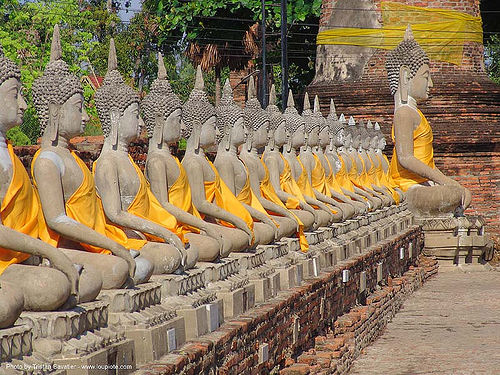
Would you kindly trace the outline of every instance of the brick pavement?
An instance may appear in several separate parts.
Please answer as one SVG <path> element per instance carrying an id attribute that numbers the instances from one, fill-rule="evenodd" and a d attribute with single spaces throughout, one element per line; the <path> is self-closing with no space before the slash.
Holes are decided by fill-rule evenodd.
<path id="1" fill-rule="evenodd" d="M 440 267 L 438 275 L 426 283 L 405 302 L 402 309 L 387 326 L 382 335 L 371 345 L 364 350 L 362 355 L 355 361 L 350 372 L 351 375 L 415 375 L 419 374 L 472 375 L 500 374 L 500 272 L 491 271 L 465 273 L 448 268 Z"/>

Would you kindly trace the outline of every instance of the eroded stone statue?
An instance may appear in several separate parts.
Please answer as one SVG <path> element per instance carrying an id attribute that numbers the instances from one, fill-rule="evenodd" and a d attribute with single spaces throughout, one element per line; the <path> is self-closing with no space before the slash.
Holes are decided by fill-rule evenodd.
<path id="1" fill-rule="evenodd" d="M 355 193 L 354 186 L 349 178 L 346 164 L 338 153 L 344 146 L 346 134 L 345 131 L 345 122 L 342 114 L 340 120 L 337 116 L 333 99 L 331 99 L 330 106 L 330 112 L 327 118 L 330 139 L 330 143 L 325 149 L 325 155 L 333 172 L 330 182 L 331 186 L 337 193 L 349 198 L 348 202 L 356 207 L 358 213 L 366 213 L 370 206 L 367 202 L 366 198 L 359 194 Z"/>
<path id="2" fill-rule="evenodd" d="M 314 191 L 310 183 L 307 171 L 300 160 L 297 155 L 297 150 L 306 144 L 306 123 L 303 117 L 299 115 L 294 106 L 293 94 L 290 89 L 287 106 L 284 113 L 287 138 L 287 142 L 283 148 L 283 155 L 289 165 L 293 176 L 299 189 L 303 199 L 314 208 L 317 215 L 317 222 L 319 226 L 327 226 L 335 220 L 335 215 L 324 203 L 316 199 Z"/>
<path id="3" fill-rule="evenodd" d="M 193 203 L 204 220 L 220 224 L 219 230 L 223 237 L 229 239 L 232 245 L 230 250 L 222 256 L 227 256 L 230 251 L 243 251 L 249 248 L 254 243 L 253 220 L 249 213 L 241 204 L 221 179 L 216 168 L 205 155 L 205 150 L 213 147 L 216 142 L 216 114 L 215 109 L 208 99 L 204 89 L 204 83 L 200 65 L 197 67 L 195 86 L 189 98 L 182 108 L 182 120 L 185 126 L 184 133 L 187 140 L 186 151 L 182 163 L 186 171 L 191 189 Z"/>
<path id="4" fill-rule="evenodd" d="M 214 261 L 222 254 L 227 254 L 231 247 L 229 239 L 223 239 L 218 230 L 220 226 L 204 221 L 192 203 L 190 186 L 184 168 L 177 158 L 170 153 L 170 146 L 178 143 L 181 136 L 182 103 L 172 90 L 168 81 L 162 55 L 158 55 L 158 78 L 153 82 L 150 93 L 141 101 L 141 109 L 150 140 L 145 170 L 145 174 L 150 182 L 151 190 L 163 207 L 176 218 L 178 223 L 177 227 L 189 241 L 190 245 L 198 250 L 198 261 Z"/>
<path id="5" fill-rule="evenodd" d="M 460 215 L 469 206 L 471 199 L 471 193 L 457 182 L 443 174 L 434 164 L 432 143 L 433 139 L 432 129 L 424 115 L 418 108 L 418 102 L 427 99 L 429 90 L 433 87 L 430 71 L 428 57 L 419 45 L 414 39 L 410 26 L 408 26 L 404 39 L 397 47 L 388 54 L 386 64 L 391 92 L 394 96 L 395 108 L 392 135 L 395 146 L 390 166 L 390 172 L 395 183 L 406 193 L 409 208 L 419 217 L 434 217 Z"/>
<path id="6" fill-rule="evenodd" d="M 245 143 L 248 131 L 245 127 L 243 110 L 234 102 L 232 90 L 228 78 L 223 88 L 223 94 L 219 105 L 216 109 L 217 121 L 217 127 L 219 131 L 218 149 L 214 164 L 220 176 L 226 185 L 252 217 L 254 221 L 253 226 L 256 244 L 264 245 L 269 243 L 278 238 L 278 229 L 276 224 L 269 216 L 255 194 L 251 189 L 248 169 L 238 157 L 238 148 Z"/>
<path id="7" fill-rule="evenodd" d="M 135 232 L 141 239 L 144 235 L 148 240 L 140 249 L 140 255 L 153 264 L 155 274 L 171 274 L 180 267 L 187 269 L 193 267 L 198 257 L 196 249 L 189 246 L 187 241 L 177 229 L 178 225 L 176 218 L 165 210 L 154 196 L 144 175 L 128 153 L 129 144 L 138 137 L 140 128 L 139 123 L 139 96 L 133 89 L 125 84 L 117 67 L 116 53 L 113 39 L 111 39 L 108 61 L 108 71 L 101 87 L 97 90 L 95 100 L 105 139 L 99 158 L 95 161 L 93 170 L 97 190 L 101 198 L 105 214 L 111 222 Z M 182 242 L 176 233 L 182 236 Z"/>
<path id="8" fill-rule="evenodd" d="M 312 230 L 317 228 L 317 216 L 316 212 L 310 205 L 305 202 L 293 177 L 288 163 L 281 153 L 280 148 L 287 143 L 287 136 L 285 126 L 285 118 L 279 109 L 276 105 L 276 95 L 274 83 L 271 87 L 269 104 L 266 110 L 269 116 L 268 142 L 261 158 L 268 172 L 269 182 L 274 192 L 281 202 L 303 225 L 304 230 Z M 308 247 L 307 242 L 303 237 L 301 244 L 303 250 Z M 266 195 L 265 190 L 268 183 L 264 183 L 264 189 L 261 181 L 261 189 L 265 197 Z M 267 195 L 274 198 L 266 198 L 270 200 L 275 199 L 273 193 Z"/>
<path id="9" fill-rule="evenodd" d="M 44 218 L 39 221 L 39 235 L 42 240 L 60 248 L 73 262 L 84 265 L 84 269 L 97 271 L 100 275 L 95 277 L 95 281 L 102 279 L 102 288 L 107 289 L 119 288 L 134 276 L 136 264 L 126 248 L 106 235 L 106 225 L 104 215 L 96 195 L 91 173 L 81 159 L 69 149 L 69 139 L 82 133 L 83 124 L 88 117 L 83 107 L 83 91 L 79 79 L 71 73 L 62 58 L 58 26 L 56 24 L 53 36 L 50 61 L 41 77 L 33 82 L 33 99 L 38 114 L 42 136 L 41 149 L 36 153 L 32 163 L 33 181 L 38 190 Z"/>
<path id="10" fill-rule="evenodd" d="M 22 95 L 21 74 L 16 64 L 4 56 L 2 48 L 0 44 L 0 116 L 0 281 L 0 329 L 12 326 L 23 310 L 44 311 L 56 310 L 62 306 L 73 307 L 78 301 L 79 275 L 77 269 L 67 257 L 54 247 L 38 239 L 38 218 L 40 207 L 37 197 L 22 163 L 14 153 L 12 146 L 6 142 L 6 132 L 13 127 L 21 124 L 26 104 Z M 52 267 L 45 267 L 23 264 L 31 255 L 47 259 Z"/>
<path id="11" fill-rule="evenodd" d="M 310 107 L 310 103 L 307 91 L 304 98 L 304 106 L 302 116 L 305 121 L 305 129 L 306 135 L 304 145 L 300 147 L 299 159 L 305 169 L 310 185 L 313 189 L 314 197 L 320 201 L 326 204 L 332 213 L 334 222 L 338 222 L 345 218 L 342 209 L 336 200 L 331 196 L 331 192 L 327 185 L 325 171 L 322 165 L 321 161 L 317 155 L 313 153 L 313 148 L 318 148 L 319 144 L 319 139 L 320 127 L 324 119 L 321 115 L 321 118 L 314 114 Z"/>

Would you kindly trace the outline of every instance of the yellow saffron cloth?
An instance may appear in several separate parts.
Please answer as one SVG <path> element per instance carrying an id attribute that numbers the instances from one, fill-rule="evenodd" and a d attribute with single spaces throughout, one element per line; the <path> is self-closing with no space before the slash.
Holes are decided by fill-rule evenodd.
<path id="1" fill-rule="evenodd" d="M 13 170 L 12 179 L 1 204 L 0 209 L 0 215 L 3 225 L 26 235 L 36 238 L 38 237 L 38 218 L 40 207 L 36 192 L 32 186 L 28 175 L 23 165 L 19 159 L 14 153 L 12 145 L 8 144 L 8 151 L 12 164 Z M 9 265 L 20 263 L 29 258 L 31 254 L 28 254 L 0 247 L 0 276 Z"/>
<path id="2" fill-rule="evenodd" d="M 274 189 L 270 180 L 268 168 L 265 164 L 261 158 L 261 161 L 265 171 L 265 175 L 264 179 L 260 181 L 260 187 L 261 195 L 266 199 L 285 209 L 288 209 L 278 196 Z M 297 216 L 292 212 L 290 212 L 298 223 L 299 225 L 299 230 L 297 233 L 302 253 L 303 252 L 307 252 L 309 248 L 309 245 L 305 236 L 303 228 L 303 224 Z"/>
<path id="3" fill-rule="evenodd" d="M 134 215 L 153 222 L 164 227 L 177 235 L 185 244 L 189 241 L 183 235 L 192 231 L 188 228 L 179 224 L 174 216 L 164 209 L 164 208 L 151 191 L 149 183 L 140 169 L 129 154 L 128 156 L 130 161 L 134 167 L 140 182 L 140 186 L 137 193 L 132 202 L 127 208 L 127 212 Z M 163 240 L 153 235 L 144 232 L 145 236 L 153 241 L 162 242 Z"/>
<path id="4" fill-rule="evenodd" d="M 430 125 L 424 115 L 417 109 L 421 119 L 420 123 L 413 133 L 413 153 L 416 158 L 431 168 L 435 168 L 433 156 L 433 148 L 432 144 L 433 140 L 433 134 Z M 397 156 L 396 148 L 394 148 L 392 158 L 390 165 L 390 173 L 395 184 L 405 192 L 413 185 L 425 182 L 428 179 L 418 175 L 406 169 L 399 164 Z M 394 126 L 392 127 L 392 139 L 395 145 Z"/>
<path id="5" fill-rule="evenodd" d="M 329 174 L 326 178 L 326 182 L 329 188 L 335 190 L 338 194 L 343 194 L 343 192 L 340 184 L 334 172 L 334 170 L 328 158 L 328 157 L 325 156 L 325 160 L 326 160 L 329 166 L 330 173 Z M 345 168 L 344 171 L 345 173 Z"/>
<path id="6" fill-rule="evenodd" d="M 213 170 L 215 177 L 214 181 L 205 181 L 204 183 L 206 198 L 207 202 L 215 202 L 216 205 L 225 210 L 242 219 L 247 225 L 249 229 L 253 232 L 253 219 L 250 214 L 231 191 L 220 177 L 219 173 L 208 157 L 207 160 Z M 225 226 L 234 228 L 233 224 L 220 220 L 219 223 Z M 201 218 L 204 218 L 203 213 Z"/>
<path id="7" fill-rule="evenodd" d="M 385 187 L 389 192 L 393 198 L 396 204 L 399 204 L 400 202 L 399 194 L 395 191 L 392 184 L 389 180 L 387 176 L 384 172 L 382 165 L 382 161 L 379 155 L 375 153 L 375 156 L 379 162 L 377 167 L 375 169 L 375 175 L 376 185 L 380 187 Z M 373 161 L 374 157 L 370 159 Z"/>
<path id="8" fill-rule="evenodd" d="M 280 186 L 283 191 L 291 195 L 285 204 L 288 209 L 296 209 L 300 208 L 300 202 L 306 202 L 300 189 L 292 175 L 291 168 L 288 162 L 280 152 L 280 154 L 284 164 L 283 170 L 280 175 Z"/>
<path id="9" fill-rule="evenodd" d="M 411 25 L 415 39 L 425 51 L 431 60 L 443 61 L 458 65 L 462 65 L 463 47 L 464 43 L 468 42 L 483 43 L 482 21 L 480 16 L 475 17 L 465 13 L 454 10 L 419 7 L 390 2 L 381 2 L 383 28 L 336 28 L 319 32 L 317 38 L 317 45 L 351 45 L 391 50 L 396 47 L 403 38 L 407 25 Z"/>
<path id="10" fill-rule="evenodd" d="M 302 169 L 302 171 L 300 175 L 297 179 L 296 181 L 303 195 L 312 198 L 316 199 L 316 197 L 313 188 L 309 179 L 307 171 L 300 159 L 300 157 L 296 156 L 297 160 L 299 163 Z"/>
<path id="11" fill-rule="evenodd" d="M 354 186 L 350 179 L 349 173 L 347 170 L 346 164 L 340 154 L 338 156 L 341 163 L 341 169 L 337 172 L 335 177 L 342 188 L 351 192 L 354 192 Z"/>
<path id="12" fill-rule="evenodd" d="M 192 195 L 191 190 L 185 169 L 180 162 L 174 155 L 173 157 L 179 169 L 179 175 L 176 181 L 172 184 L 168 190 L 168 198 L 169 202 L 182 210 L 191 214 L 196 217 L 202 219 L 200 214 L 192 202 Z M 183 223 L 178 223 L 178 230 L 189 232 L 199 233 L 198 229 Z"/>
<path id="13" fill-rule="evenodd" d="M 313 169 L 311 172 L 311 181 L 312 187 L 321 193 L 331 198 L 331 193 L 328 185 L 326 180 L 325 171 L 318 156 L 313 154 L 315 160 L 315 164 Z"/>
<path id="14" fill-rule="evenodd" d="M 242 203 L 246 204 L 269 217 L 267 212 L 260 202 L 255 194 L 251 188 L 248 168 L 244 165 L 246 172 L 246 179 L 245 184 L 236 197 Z"/>
<path id="15" fill-rule="evenodd" d="M 73 152 L 71 154 L 82 171 L 83 178 L 80 185 L 65 203 L 65 210 L 68 217 L 86 226 L 120 244 L 128 249 L 140 250 L 146 243 L 144 240 L 128 238 L 121 228 L 108 222 L 106 219 L 102 203 L 96 192 L 93 175 L 82 160 Z M 39 236 L 45 242 L 57 247 L 60 239 L 60 235 L 49 228 L 43 215 L 42 209 L 40 210 L 39 221 Z M 93 253 L 112 254 L 109 250 L 105 249 L 82 242 L 79 244 L 86 250 Z M 36 188 L 36 180 L 34 174 L 34 165 L 36 160 L 42 151 L 38 150 L 34 156 L 31 169 L 33 180 Z"/>

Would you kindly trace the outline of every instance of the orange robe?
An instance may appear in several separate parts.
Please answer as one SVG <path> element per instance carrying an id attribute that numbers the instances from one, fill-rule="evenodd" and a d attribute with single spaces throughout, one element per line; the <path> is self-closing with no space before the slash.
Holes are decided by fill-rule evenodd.
<path id="1" fill-rule="evenodd" d="M 145 245 L 146 241 L 137 239 L 132 239 L 128 238 L 121 228 L 107 221 L 102 205 L 101 201 L 97 194 L 93 176 L 83 161 L 73 152 L 71 153 L 81 170 L 83 175 L 82 183 L 72 195 L 65 203 L 65 210 L 68 217 L 90 228 L 129 249 L 139 250 Z M 39 235 L 42 240 L 52 245 L 57 247 L 60 239 L 60 235 L 49 228 L 43 215 L 42 209 L 40 210 L 39 221 Z M 110 254 L 109 250 L 81 242 L 80 244 L 86 251 L 97 253 Z M 35 161 L 40 154 L 41 150 L 38 150 L 33 159 L 31 169 L 34 183 L 36 188 L 36 180 L 34 176 L 34 167 Z"/>
<path id="2" fill-rule="evenodd" d="M 12 179 L 1 204 L 0 209 L 0 215 L 4 226 L 35 238 L 38 238 L 38 218 L 40 207 L 36 192 L 32 186 L 28 175 L 23 165 L 19 159 L 14 153 L 12 145 L 8 144 L 8 151 L 12 163 L 13 171 Z M 9 265 L 20 263 L 29 258 L 31 254 L 28 254 L 0 247 L 0 274 L 2 274 Z"/>
<path id="3" fill-rule="evenodd" d="M 334 170 L 328 158 L 325 155 L 325 158 L 328 164 L 330 169 L 330 173 L 326 178 L 326 182 L 329 188 L 333 189 L 335 191 L 340 194 L 344 195 L 340 184 L 334 172 Z"/>
<path id="4" fill-rule="evenodd" d="M 288 209 L 278 196 L 274 189 L 270 180 L 268 168 L 265 164 L 261 159 L 265 171 L 265 175 L 264 179 L 260 181 L 260 187 L 261 195 L 266 199 L 285 209 Z M 290 212 L 298 223 L 299 225 L 299 230 L 297 233 L 302 253 L 303 252 L 307 252 L 309 248 L 309 245 L 303 231 L 303 224 L 297 216 Z"/>
<path id="5" fill-rule="evenodd" d="M 288 162 L 280 152 L 280 154 L 284 164 L 283 170 L 280 175 L 280 186 L 283 191 L 291 195 L 287 200 L 285 204 L 287 208 L 292 209 L 300 209 L 300 202 L 305 202 L 302 192 L 294 178 L 293 178 L 290 166 Z"/>
<path id="6" fill-rule="evenodd" d="M 432 144 L 433 140 L 433 134 L 430 125 L 425 117 L 420 110 L 417 109 L 421 119 L 419 126 L 413 131 L 413 152 L 415 157 L 423 163 L 434 169 L 435 165 L 433 157 L 433 148 Z M 397 187 L 406 192 L 410 186 L 428 181 L 429 180 L 406 169 L 400 165 L 397 156 L 396 148 L 394 146 L 392 159 L 390 165 L 390 173 Z M 394 127 L 393 125 L 392 132 L 392 139 L 395 144 Z"/>
<path id="7" fill-rule="evenodd" d="M 351 192 L 354 192 L 354 186 L 350 178 L 350 175 L 348 171 L 345 163 L 343 159 L 339 154 L 338 156 L 342 166 L 335 176 L 341 187 Z"/>
<path id="8" fill-rule="evenodd" d="M 299 163 L 302 169 L 302 171 L 300 175 L 297 179 L 297 184 L 299 187 L 303 195 L 307 196 L 311 198 L 316 199 L 316 197 L 312 186 L 306 169 L 300 159 L 300 157 L 296 156 L 297 160 Z"/>
<path id="9" fill-rule="evenodd" d="M 207 160 L 214 172 L 215 177 L 214 181 L 205 181 L 204 183 L 206 198 L 207 202 L 215 202 L 216 205 L 225 210 L 242 219 L 247 225 L 249 229 L 253 232 L 253 219 L 250 214 L 231 191 L 220 177 L 219 173 L 208 157 Z M 219 223 L 225 226 L 234 228 L 233 224 L 220 220 Z M 203 219 L 205 215 L 201 214 Z"/>

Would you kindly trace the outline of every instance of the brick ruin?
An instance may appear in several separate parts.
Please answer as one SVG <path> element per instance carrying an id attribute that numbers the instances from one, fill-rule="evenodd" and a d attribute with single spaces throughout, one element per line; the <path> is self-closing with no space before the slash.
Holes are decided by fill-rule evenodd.
<path id="1" fill-rule="evenodd" d="M 488 233 L 500 232 L 500 146 L 500 131 L 498 126 L 500 119 L 500 87 L 489 80 L 485 72 L 483 60 L 483 46 L 468 41 L 464 46 L 461 66 L 431 60 L 432 77 L 434 84 L 428 101 L 419 106 L 433 127 L 435 158 L 437 165 L 445 173 L 471 190 L 473 199 L 467 213 L 473 215 L 481 215 L 486 219 Z M 368 118 L 379 122 L 389 142 L 392 120 L 393 99 L 390 93 L 384 64 L 387 51 L 355 46 L 317 46 L 316 77 L 308 88 L 310 96 L 319 95 L 323 113 L 327 113 L 330 98 L 334 98 L 338 113 L 343 112 L 356 118 Z M 330 29 L 334 26 L 351 27 L 375 27 L 381 23 L 380 0 L 323 0 L 319 31 Z M 458 10 L 474 16 L 479 16 L 479 0 L 455 0 L 451 1 L 423 0 L 391 0 L 413 6 Z M 392 145 L 389 143 L 385 152 L 392 155 Z"/>

